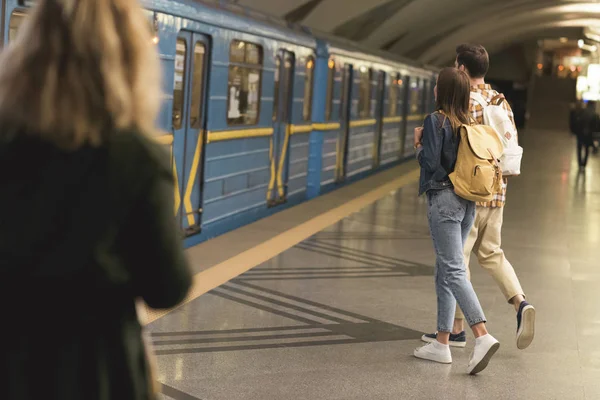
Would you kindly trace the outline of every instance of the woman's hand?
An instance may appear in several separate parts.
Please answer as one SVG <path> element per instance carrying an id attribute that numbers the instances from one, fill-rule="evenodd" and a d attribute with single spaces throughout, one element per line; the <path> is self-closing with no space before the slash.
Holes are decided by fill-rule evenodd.
<path id="1" fill-rule="evenodd" d="M 421 145 L 422 138 L 423 134 L 423 127 L 416 127 L 414 130 L 414 146 L 416 147 L 420 145 Z"/>

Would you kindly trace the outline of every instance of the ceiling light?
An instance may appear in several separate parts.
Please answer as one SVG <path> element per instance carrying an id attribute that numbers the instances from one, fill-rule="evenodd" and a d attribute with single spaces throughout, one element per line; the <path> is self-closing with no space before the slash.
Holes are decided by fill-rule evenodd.
<path id="1" fill-rule="evenodd" d="M 579 48 L 583 48 L 584 44 L 584 40 L 583 39 L 579 39 L 578 42 L 578 46 Z"/>
<path id="2" fill-rule="evenodd" d="M 589 39 L 598 42 L 600 42 L 600 35 L 598 35 L 590 33 L 585 33 L 585 36 Z"/>

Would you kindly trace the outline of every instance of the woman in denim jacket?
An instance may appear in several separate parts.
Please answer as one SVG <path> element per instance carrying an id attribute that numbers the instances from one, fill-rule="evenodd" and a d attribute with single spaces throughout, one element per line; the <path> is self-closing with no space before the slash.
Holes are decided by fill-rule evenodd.
<path id="1" fill-rule="evenodd" d="M 448 342 L 453 324 L 456 302 L 464 312 L 467 320 L 476 338 L 476 345 L 468 366 L 468 373 L 475 374 L 486 368 L 490 359 L 499 347 L 499 342 L 488 333 L 485 324 L 486 320 L 475 292 L 467 277 L 464 263 L 463 248 L 475 218 L 475 203 L 464 199 L 455 194 L 449 175 L 454 169 L 457 157 L 459 141 L 458 130 L 462 124 L 470 124 L 469 107 L 470 85 L 468 76 L 462 71 L 452 68 L 445 68 L 440 72 L 435 90 L 436 104 L 437 111 L 426 118 L 423 127 L 415 129 L 415 147 L 421 170 L 419 195 L 426 193 L 428 202 L 428 220 L 437 258 L 435 270 L 435 283 L 438 301 L 437 334 L 436 340 L 414 351 L 416 357 L 441 363 L 452 363 L 452 358 Z"/>

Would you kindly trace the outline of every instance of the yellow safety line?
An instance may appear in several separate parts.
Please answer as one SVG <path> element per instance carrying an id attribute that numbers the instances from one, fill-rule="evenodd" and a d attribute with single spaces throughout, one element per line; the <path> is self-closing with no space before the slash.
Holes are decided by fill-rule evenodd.
<path id="1" fill-rule="evenodd" d="M 291 132 L 290 132 L 292 135 L 302 133 L 308 133 L 312 131 L 313 130 L 313 126 L 312 124 L 310 125 L 292 125 L 291 128 Z"/>
<path id="2" fill-rule="evenodd" d="M 279 161 L 279 169 L 277 173 L 277 180 L 278 192 L 280 197 L 284 197 L 285 193 L 283 178 L 283 172 L 287 155 L 289 143 L 289 139 L 291 135 L 291 130 L 292 130 L 290 125 L 288 125 L 286 131 L 284 142 L 282 150 L 282 154 Z"/>
<path id="3" fill-rule="evenodd" d="M 375 125 L 377 121 L 375 120 L 377 119 L 368 119 L 364 120 L 350 121 L 350 127 L 360 127 L 364 126 Z"/>
<path id="4" fill-rule="evenodd" d="M 222 141 L 233 140 L 247 138 L 254 138 L 270 136 L 273 134 L 274 128 L 257 128 L 255 129 L 229 130 L 230 131 L 211 131 L 207 133 L 207 143 Z"/>
<path id="5" fill-rule="evenodd" d="M 336 181 L 340 179 L 341 178 L 343 161 L 342 158 L 342 152 L 341 148 L 342 146 L 341 139 L 338 134 L 338 138 L 336 142 L 336 166 L 335 175 Z"/>
<path id="6" fill-rule="evenodd" d="M 174 140 L 174 136 L 170 134 L 165 134 L 167 135 L 156 136 L 152 138 L 157 142 L 157 143 L 166 145 L 170 145 L 172 144 Z"/>
<path id="7" fill-rule="evenodd" d="M 174 183 L 174 214 L 177 215 L 177 213 L 181 204 L 180 188 L 179 185 L 176 161 L 173 156 L 172 164 L 173 166 L 172 171 L 173 169 Z"/>
<path id="8" fill-rule="evenodd" d="M 270 148 L 269 152 L 270 160 L 270 179 L 267 194 L 267 201 L 271 200 L 272 196 L 272 192 L 274 188 L 276 177 L 276 170 L 274 156 L 274 145 L 273 140 L 271 137 L 270 144 Z"/>
<path id="9" fill-rule="evenodd" d="M 404 119 L 404 117 L 400 116 L 396 117 L 387 117 L 383 119 L 383 122 L 386 123 L 393 123 L 402 122 Z"/>
<path id="10" fill-rule="evenodd" d="M 326 131 L 329 130 L 335 130 L 340 129 L 341 125 L 340 123 L 317 123 L 313 124 L 313 129 L 316 130 Z"/>
<path id="11" fill-rule="evenodd" d="M 193 285 L 185 300 L 177 308 L 195 299 L 213 289 L 233 279 L 254 267 L 263 263 L 294 246 L 313 235 L 334 224 L 346 217 L 385 196 L 393 191 L 417 181 L 419 174 L 419 170 L 415 169 L 392 181 L 382 185 L 362 195 L 311 219 L 252 248 L 242 252 L 210 268 L 195 275 L 193 279 Z M 149 314 L 145 324 L 150 323 L 167 314 L 173 310 L 156 310 Z"/>
<path id="12" fill-rule="evenodd" d="M 184 196 L 184 205 L 186 212 L 189 226 L 195 225 L 196 221 L 193 208 L 191 201 L 191 196 L 193 191 L 193 187 L 196 181 L 197 177 L 197 173 L 200 161 L 200 157 L 202 149 L 202 137 L 201 134 L 198 138 L 196 147 L 188 180 Z"/>
<path id="13" fill-rule="evenodd" d="M 426 116 L 424 115 L 412 115 L 407 117 L 407 121 L 413 121 L 424 120 Z"/>

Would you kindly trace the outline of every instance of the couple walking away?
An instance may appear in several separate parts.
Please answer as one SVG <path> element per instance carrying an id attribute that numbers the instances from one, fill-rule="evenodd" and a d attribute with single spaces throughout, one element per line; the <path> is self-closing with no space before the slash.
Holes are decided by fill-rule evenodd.
<path id="1" fill-rule="evenodd" d="M 425 119 L 424 126 L 415 130 L 415 143 L 416 155 L 421 167 L 420 187 L 419 194 L 427 195 L 429 224 L 436 254 L 435 283 L 437 298 L 437 332 L 421 337 L 428 344 L 416 350 L 414 355 L 419 358 L 446 364 L 453 362 L 450 347 L 466 347 L 465 318 L 475 337 L 475 347 L 466 372 L 475 374 L 484 370 L 499 347 L 499 343 L 486 329 L 486 318 L 470 280 L 469 262 L 471 251 L 476 255 L 480 265 L 489 272 L 499 286 L 509 304 L 514 305 L 517 322 L 516 344 L 519 349 L 526 349 L 534 339 L 535 309 L 525 299 L 524 292 L 513 268 L 506 258 L 501 247 L 501 232 L 507 185 L 506 176 L 492 196 L 490 201 L 477 203 L 458 196 L 449 177 L 455 169 L 459 152 L 460 138 L 458 132 L 462 125 L 484 125 L 485 109 L 502 96 L 485 83 L 485 76 L 489 68 L 489 55 L 483 46 L 466 44 L 458 46 L 455 68 L 445 68 L 440 72 L 434 92 L 436 100 L 436 111 Z M 500 105 L 512 124 L 510 131 L 515 135 L 514 116 L 508 103 L 504 101 Z M 502 132 L 503 135 L 510 136 L 510 132 Z"/>

